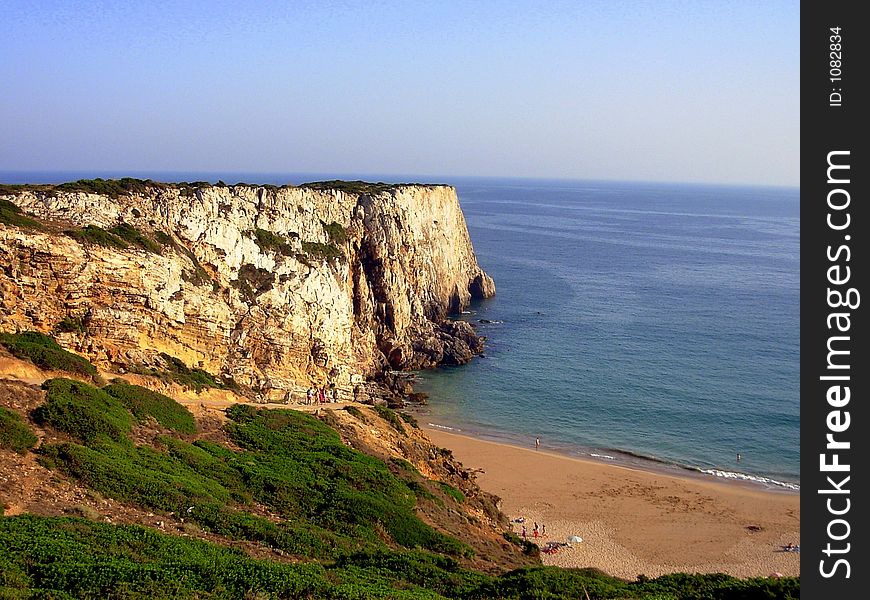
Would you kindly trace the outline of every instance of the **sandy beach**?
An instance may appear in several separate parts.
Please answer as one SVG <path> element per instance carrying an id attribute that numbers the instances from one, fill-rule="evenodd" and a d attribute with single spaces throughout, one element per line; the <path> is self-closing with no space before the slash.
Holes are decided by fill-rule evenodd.
<path id="1" fill-rule="evenodd" d="M 568 567 L 594 567 L 615 576 L 632 579 L 642 574 L 652 577 L 674 572 L 725 573 L 740 577 L 800 574 L 800 553 L 781 550 L 788 543 L 800 544 L 800 499 L 798 493 L 769 491 L 751 485 L 658 473 L 564 456 L 542 450 L 521 448 L 427 428 L 426 432 L 436 444 L 450 449 L 466 468 L 478 470 L 477 479 L 482 488 L 502 498 L 501 508 L 512 520 L 524 516 L 528 537 L 540 545 L 578 535 L 584 540 L 553 554 L 541 554 L 544 564 Z M 546 526 L 546 537 L 533 538 L 534 522 Z M 514 523 L 514 532 L 521 533 L 521 526 Z"/>

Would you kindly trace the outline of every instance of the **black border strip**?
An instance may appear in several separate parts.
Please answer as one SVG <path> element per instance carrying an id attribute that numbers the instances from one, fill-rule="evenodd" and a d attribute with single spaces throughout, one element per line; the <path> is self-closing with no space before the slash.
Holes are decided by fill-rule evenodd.
<path id="1" fill-rule="evenodd" d="M 863 81 L 870 66 L 865 59 L 870 25 L 857 15 L 858 2 L 804 3 L 801 9 L 801 405 L 801 597 L 846 599 L 866 597 L 867 539 L 866 520 L 867 496 L 856 488 L 868 489 L 865 436 L 870 430 L 865 404 L 868 400 L 868 335 L 862 302 L 870 302 L 866 283 L 870 262 L 862 248 L 870 229 L 866 180 L 870 177 L 865 143 L 868 106 Z"/>

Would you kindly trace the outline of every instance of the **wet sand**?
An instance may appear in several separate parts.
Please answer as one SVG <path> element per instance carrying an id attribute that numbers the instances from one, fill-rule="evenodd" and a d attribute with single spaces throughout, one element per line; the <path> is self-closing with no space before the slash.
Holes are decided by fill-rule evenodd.
<path id="1" fill-rule="evenodd" d="M 800 553 L 781 550 L 788 543 L 800 544 L 800 497 L 794 492 L 769 491 L 750 484 L 653 472 L 559 455 L 550 452 L 492 442 L 427 428 L 426 433 L 436 444 L 450 449 L 466 468 L 479 471 L 476 479 L 482 488 L 502 498 L 501 509 L 512 519 L 524 517 L 528 538 L 542 546 L 548 542 L 563 542 L 573 534 L 584 540 L 553 554 L 541 554 L 544 564 L 571 567 L 594 567 L 615 576 L 632 579 L 641 574 L 651 577 L 673 572 L 724 573 L 740 577 L 768 576 L 772 574 L 800 575 Z M 533 538 L 534 522 L 546 526 L 546 537 Z M 514 531 L 521 534 L 521 525 L 514 523 Z"/>

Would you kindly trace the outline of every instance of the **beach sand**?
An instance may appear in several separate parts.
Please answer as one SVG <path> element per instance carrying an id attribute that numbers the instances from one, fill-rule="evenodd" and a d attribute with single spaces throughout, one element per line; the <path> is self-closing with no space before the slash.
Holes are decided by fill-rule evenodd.
<path id="1" fill-rule="evenodd" d="M 768 576 L 776 572 L 797 577 L 800 573 L 800 552 L 784 552 L 781 547 L 789 543 L 800 544 L 800 502 L 798 493 L 769 491 L 747 484 L 645 471 L 595 461 L 572 458 L 534 448 L 533 440 L 528 449 L 486 441 L 429 428 L 425 430 L 435 444 L 449 448 L 467 469 L 479 470 L 476 479 L 482 488 L 502 498 L 501 509 L 512 519 L 525 516 L 528 538 L 542 546 L 549 541 L 565 541 L 569 535 L 578 535 L 584 540 L 554 554 L 542 554 L 543 564 L 567 567 L 594 567 L 615 576 L 634 580 L 640 573 L 650 577 L 676 572 L 699 573 L 725 573 L 740 577 Z M 532 538 L 534 523 L 546 525 L 547 538 Z M 515 532 L 520 533 L 520 524 L 513 524 Z"/>

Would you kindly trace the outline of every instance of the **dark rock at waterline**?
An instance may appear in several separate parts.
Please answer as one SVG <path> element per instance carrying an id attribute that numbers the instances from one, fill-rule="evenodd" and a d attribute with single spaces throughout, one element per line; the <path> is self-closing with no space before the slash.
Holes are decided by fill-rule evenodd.
<path id="1" fill-rule="evenodd" d="M 411 346 L 396 346 L 388 349 L 385 354 L 391 368 L 399 370 L 431 368 L 440 365 L 460 365 L 466 363 L 483 350 L 484 338 L 477 335 L 472 325 L 464 321 L 447 321 L 431 331 L 418 335 Z M 402 389 L 396 389 L 401 393 L 407 393 Z"/>
<path id="2" fill-rule="evenodd" d="M 424 392 L 413 392 L 407 395 L 407 401 L 423 405 L 428 404 L 428 395 Z"/>
<path id="3" fill-rule="evenodd" d="M 488 275 L 486 273 L 480 272 L 472 281 L 469 286 L 469 291 L 473 299 L 484 299 L 493 297 L 496 293 L 495 284 L 492 278 Z"/>

